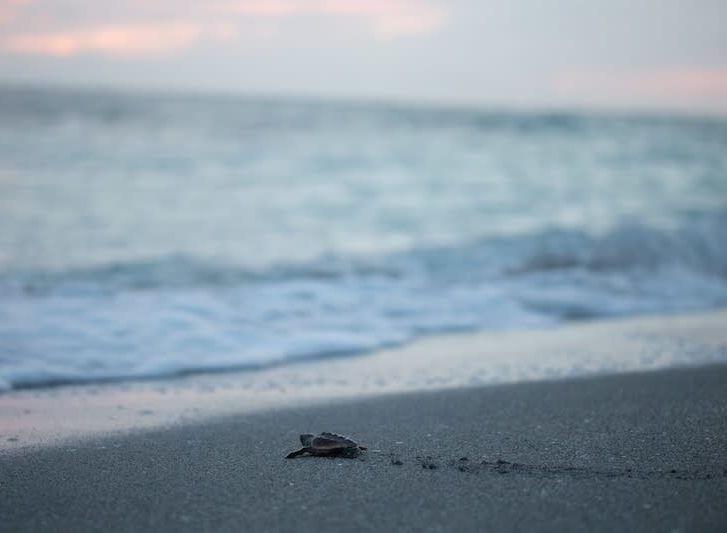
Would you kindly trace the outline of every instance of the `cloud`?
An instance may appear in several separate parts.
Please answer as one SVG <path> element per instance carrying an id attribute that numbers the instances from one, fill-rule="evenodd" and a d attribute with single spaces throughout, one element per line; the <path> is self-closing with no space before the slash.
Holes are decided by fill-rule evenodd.
<path id="1" fill-rule="evenodd" d="M 374 20 L 373 25 L 374 32 L 379 35 L 387 37 L 395 37 L 400 35 L 415 34 L 423 34 L 432 32 L 439 28 L 444 22 L 444 16 L 442 12 L 435 10 L 430 10 L 414 14 L 410 14 L 381 17 Z"/>
<path id="2" fill-rule="evenodd" d="M 9 23 L 17 17 L 18 13 L 23 6 L 28 4 L 31 0 L 0 0 L 0 25 Z"/>
<path id="3" fill-rule="evenodd" d="M 585 100 L 593 103 L 606 102 L 624 103 L 633 102 L 658 105 L 671 104 L 682 102 L 697 102 L 706 106 L 718 105 L 727 106 L 727 68 L 682 67 L 666 69 L 647 69 L 623 71 L 596 71 L 584 70 L 559 73 L 555 80 L 555 91 L 561 97 Z"/>
<path id="4" fill-rule="evenodd" d="M 71 12 L 82 14 L 83 18 L 66 18 L 62 11 L 44 9 L 45 3 L 36 1 L 31 9 L 26 9 L 32 0 L 0 0 L 0 22 L 14 20 L 13 28 L 5 28 L 5 36 L 0 36 L 0 50 L 12 53 L 59 56 L 69 56 L 86 53 L 97 53 L 120 56 L 158 55 L 190 47 L 205 38 L 221 41 L 229 41 L 241 33 L 239 29 L 244 23 L 247 28 L 246 35 L 252 35 L 251 28 L 263 21 L 312 17 L 359 19 L 368 30 L 378 37 L 393 38 L 401 35 L 420 34 L 434 31 L 444 23 L 446 14 L 443 9 L 425 1 L 404 0 L 222 0 L 203 2 L 190 0 L 142 2 L 108 5 L 80 0 L 73 0 L 68 6 Z M 332 28 L 337 21 L 331 20 Z"/>
<path id="5" fill-rule="evenodd" d="M 161 54 L 189 46 L 203 36 L 210 33 L 209 29 L 187 22 L 175 22 L 162 24 L 107 25 L 86 29 L 44 33 L 13 35 L 0 40 L 0 48 L 13 52 L 59 56 L 67 56 L 88 52 L 99 52 L 115 55 Z M 219 36 L 224 38 L 224 28 L 220 28 Z"/>
<path id="6" fill-rule="evenodd" d="M 413 0 L 238 0 L 234 1 L 225 1 L 208 4 L 208 9 L 222 13 L 234 14 L 250 18 L 287 18 L 299 15 L 358 18 L 363 20 L 373 33 L 380 36 L 393 37 L 401 35 L 430 33 L 436 30 L 446 22 L 447 15 L 444 8 L 428 2 Z"/>

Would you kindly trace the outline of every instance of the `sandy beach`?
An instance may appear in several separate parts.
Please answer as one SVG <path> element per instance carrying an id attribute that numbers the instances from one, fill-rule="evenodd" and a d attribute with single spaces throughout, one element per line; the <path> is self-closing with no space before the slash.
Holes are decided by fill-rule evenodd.
<path id="1" fill-rule="evenodd" d="M 281 406 L 153 429 L 89 436 L 77 442 L 6 451 L 0 455 L 0 531 L 201 531 L 297 531 L 310 528 L 320 531 L 520 531 L 725 531 L 727 518 L 727 365 L 708 366 L 516 384 L 481 386 L 380 395 L 359 399 L 343 398 Z M 354 460 L 308 457 L 286 461 L 285 455 L 297 447 L 298 433 L 326 430 L 349 434 L 369 446 L 368 452 Z M 68 392 L 55 392 L 61 401 Z M 696 347 L 683 342 L 684 351 Z"/>
<path id="2" fill-rule="evenodd" d="M 0 459 L 3 498 L 0 502 L 2 531 L 201 531 L 298 531 L 314 527 L 318 531 L 519 531 L 724 531 L 727 521 L 727 366 L 407 395 L 234 417 L 211 423 L 140 434 L 132 437 L 94 440 L 77 447 L 59 447 Z M 303 458 L 287 461 L 283 456 L 296 447 L 298 432 L 327 429 L 347 433 L 365 441 L 370 450 L 359 459 Z"/>

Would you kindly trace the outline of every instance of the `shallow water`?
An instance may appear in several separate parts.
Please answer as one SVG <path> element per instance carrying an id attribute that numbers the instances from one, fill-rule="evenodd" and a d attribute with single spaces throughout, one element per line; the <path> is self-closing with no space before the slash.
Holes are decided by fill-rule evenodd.
<path id="1" fill-rule="evenodd" d="M 573 320 L 642 313 L 666 313 L 713 308 L 727 303 L 727 123 L 718 120 L 465 111 L 335 103 L 17 90 L 0 89 L 0 389 L 66 382 L 170 375 L 192 371 L 259 367 L 300 359 L 359 352 L 405 343 L 421 335 L 457 330 L 545 327 Z"/>

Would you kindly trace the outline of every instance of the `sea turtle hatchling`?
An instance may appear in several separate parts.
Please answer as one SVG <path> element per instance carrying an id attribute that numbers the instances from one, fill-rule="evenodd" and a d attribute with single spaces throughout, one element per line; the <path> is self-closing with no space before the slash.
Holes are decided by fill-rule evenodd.
<path id="1" fill-rule="evenodd" d="M 288 458 L 294 458 L 302 455 L 325 456 L 336 456 L 350 458 L 356 457 L 362 451 L 366 451 L 366 447 L 357 443 L 349 438 L 332 433 L 327 432 L 323 432 L 318 435 L 310 434 L 304 434 L 300 435 L 300 440 L 303 447 L 299 450 L 292 452 L 285 457 Z"/>

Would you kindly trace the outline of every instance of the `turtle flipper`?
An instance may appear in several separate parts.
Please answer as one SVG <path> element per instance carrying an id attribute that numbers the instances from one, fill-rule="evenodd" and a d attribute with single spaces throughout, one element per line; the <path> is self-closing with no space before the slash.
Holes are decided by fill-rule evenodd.
<path id="1" fill-rule="evenodd" d="M 310 448 L 308 447 L 304 447 L 296 451 L 290 453 L 285 457 L 288 459 L 292 459 L 310 452 Z"/>

